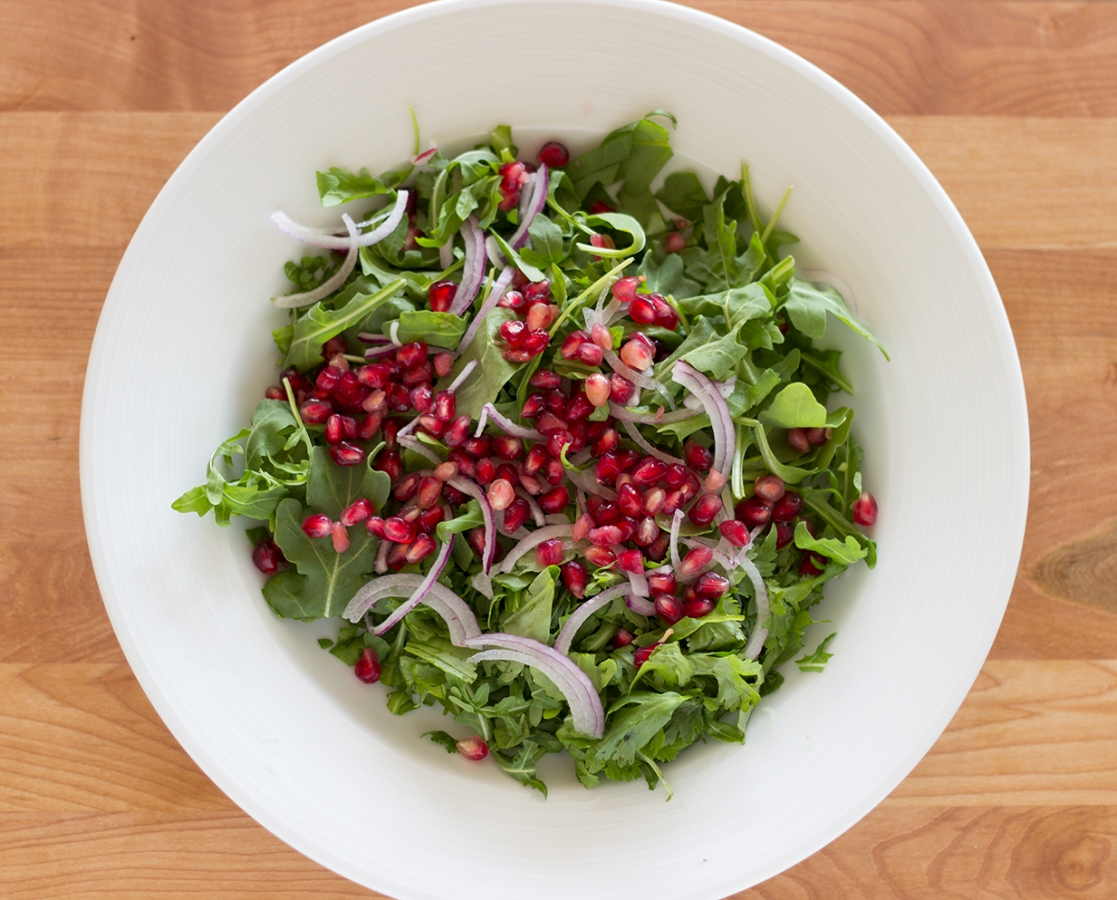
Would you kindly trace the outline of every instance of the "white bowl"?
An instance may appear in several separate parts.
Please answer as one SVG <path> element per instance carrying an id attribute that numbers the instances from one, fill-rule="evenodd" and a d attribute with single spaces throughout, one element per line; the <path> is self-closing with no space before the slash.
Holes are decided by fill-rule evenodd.
<path id="1" fill-rule="evenodd" d="M 640 0 L 446 0 L 381 19 L 327 44 L 278 74 L 236 107 L 191 153 L 154 202 L 125 254 L 104 307 L 91 356 L 83 405 L 81 468 L 86 525 L 97 578 L 117 635 L 142 686 L 177 739 L 215 782 L 259 822 L 302 852 L 357 882 L 399 898 L 718 898 L 760 882 L 813 853 L 861 818 L 902 780 L 944 729 L 978 673 L 1002 617 L 1018 561 L 1027 504 L 1029 458 L 1023 385 L 1010 329 L 993 281 L 965 224 L 925 166 L 883 121 L 846 90 L 798 56 L 740 27 L 685 8 Z M 584 790 L 558 757 L 543 769 L 552 791 L 546 801 L 488 765 L 471 765 L 418 737 L 432 719 L 387 714 L 382 688 L 367 689 L 313 640 L 328 629 L 281 621 L 265 605 L 242 531 L 171 512 L 170 501 L 203 478 L 205 461 L 218 443 L 241 427 L 275 370 L 269 331 L 279 319 L 266 300 L 283 287 L 282 263 L 302 250 L 267 222 L 276 208 L 310 223 L 335 218 L 318 206 L 313 172 L 328 166 L 386 168 L 411 153 L 410 103 L 427 139 L 458 146 L 507 122 L 524 150 L 561 136 L 578 149 L 654 108 L 677 114 L 676 165 L 733 176 L 748 159 L 759 199 L 770 209 L 790 182 L 797 189 L 780 225 L 801 235 L 800 262 L 836 273 L 851 287 L 859 313 L 891 351 L 892 363 L 832 321 L 828 338 L 847 349 L 848 372 L 857 389 L 855 431 L 867 450 L 866 477 L 880 501 L 880 565 L 831 583 L 823 609 L 838 631 L 831 663 L 821 676 L 795 671 L 753 717 L 746 746 L 697 746 L 667 768 L 675 799 L 632 782 Z"/>

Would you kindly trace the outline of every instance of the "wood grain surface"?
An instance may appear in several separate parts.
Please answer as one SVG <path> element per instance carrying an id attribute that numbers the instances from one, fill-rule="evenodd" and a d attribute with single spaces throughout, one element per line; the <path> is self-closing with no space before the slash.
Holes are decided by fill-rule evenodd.
<path id="1" fill-rule="evenodd" d="M 1117 4 L 946 0 L 706 0 L 690 4 L 752 28 L 797 51 L 848 85 L 886 118 L 927 162 L 966 218 L 997 279 L 1019 348 L 1031 418 L 1032 494 L 1022 561 L 1002 629 L 978 680 L 950 727 L 910 776 L 869 816 L 821 852 L 735 900 L 1113 899 L 1117 894 L 1117 347 Z M 158 719 L 126 664 L 100 602 L 82 527 L 77 466 L 80 401 L 85 366 L 101 303 L 129 237 L 163 182 L 220 115 L 283 65 L 354 26 L 413 4 L 402 0 L 174 0 L 0 0 L 0 416 L 0 585 L 0 899 L 376 897 L 296 853 L 240 812 L 197 768 Z"/>

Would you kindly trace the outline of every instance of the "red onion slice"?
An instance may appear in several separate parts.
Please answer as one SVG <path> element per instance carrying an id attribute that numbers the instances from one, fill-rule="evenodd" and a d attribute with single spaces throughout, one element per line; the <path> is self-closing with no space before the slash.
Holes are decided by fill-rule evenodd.
<path id="1" fill-rule="evenodd" d="M 678 548 L 679 537 L 679 533 L 684 515 L 682 509 L 677 509 L 673 515 L 669 540 L 670 555 L 673 572 L 680 573 L 681 561 Z"/>
<path id="2" fill-rule="evenodd" d="M 462 277 L 448 311 L 460 316 L 469 308 L 476 296 L 484 279 L 485 264 L 484 253 L 484 235 L 475 217 L 471 215 L 462 225 L 460 230 L 465 248 L 465 256 Z"/>
<path id="3" fill-rule="evenodd" d="M 630 438 L 647 453 L 670 465 L 675 464 L 685 465 L 685 461 L 661 450 L 649 443 L 640 433 L 634 423 L 621 419 L 621 423 Z M 610 409 L 617 405 L 610 402 Z"/>
<path id="4" fill-rule="evenodd" d="M 674 409 L 674 404 L 663 384 L 653 378 L 649 377 L 625 364 L 612 349 L 602 351 L 605 359 L 613 370 L 638 386 L 644 388 L 658 392 L 666 398 L 669 405 Z"/>
<path id="5" fill-rule="evenodd" d="M 654 602 L 646 597 L 639 597 L 635 595 L 627 595 L 625 599 L 626 607 L 640 615 L 651 616 L 656 614 Z"/>
<path id="6" fill-rule="evenodd" d="M 566 698 L 571 710 L 572 724 L 577 731 L 592 738 L 600 738 L 604 735 L 605 714 L 599 695 L 584 672 L 568 657 L 537 641 L 527 638 L 501 633 L 493 633 L 466 640 L 463 646 L 472 647 L 491 646 L 499 649 L 487 650 L 470 657 L 470 661 L 500 660 L 515 661 L 535 668 L 550 679 Z"/>
<path id="7" fill-rule="evenodd" d="M 631 591 L 635 596 L 643 598 L 650 596 L 650 591 L 646 575 L 642 572 L 625 572 L 628 578 Z M 618 548 L 614 547 L 614 553 Z M 619 548 L 623 552 L 623 547 Z"/>
<path id="8" fill-rule="evenodd" d="M 439 258 L 440 264 L 443 269 L 447 269 L 452 265 L 454 260 L 453 249 L 453 240 L 451 236 L 439 249 Z"/>
<path id="9" fill-rule="evenodd" d="M 728 400 L 736 386 L 737 380 L 737 375 L 732 375 L 724 382 L 712 381 L 711 382 L 724 399 Z M 697 410 L 703 409 L 701 400 L 696 395 L 688 395 L 685 399 L 683 405 L 690 409 Z"/>
<path id="10" fill-rule="evenodd" d="M 438 149 L 437 145 L 435 145 L 415 156 L 412 161 L 413 165 L 421 165 L 427 162 L 436 153 Z"/>
<path id="11" fill-rule="evenodd" d="M 383 575 L 388 570 L 387 561 L 387 557 L 392 545 L 391 541 L 381 539 L 378 548 L 374 564 L 374 572 L 379 575 Z"/>
<path id="12" fill-rule="evenodd" d="M 482 555 L 482 571 L 485 576 L 490 574 L 496 551 L 496 526 L 494 518 L 494 512 L 483 489 L 471 480 L 457 475 L 446 483 L 478 501 L 482 515 L 485 531 L 485 546 Z"/>
<path id="13" fill-rule="evenodd" d="M 595 613 L 610 603 L 614 598 L 624 595 L 628 589 L 627 585 L 621 584 L 602 591 L 598 594 L 586 600 L 573 612 L 563 625 L 555 640 L 554 649 L 564 655 L 568 655 L 577 633 L 583 624 Z"/>
<path id="14" fill-rule="evenodd" d="M 435 582 L 429 589 L 423 602 L 443 618 L 447 625 L 452 643 L 457 646 L 462 646 L 466 640 L 478 637 L 482 633 L 473 611 L 464 600 L 451 590 Z M 380 600 L 389 597 L 409 596 L 418 589 L 423 579 L 418 574 L 400 574 L 374 579 L 359 591 L 345 611 L 345 617 L 354 623 Z"/>
<path id="15" fill-rule="evenodd" d="M 335 229 L 304 226 L 291 220 L 285 213 L 278 211 L 271 215 L 272 222 L 283 232 L 306 244 L 326 249 L 342 250 L 349 248 L 349 238 L 338 236 Z M 382 240 L 395 230 L 402 218 L 407 204 L 408 190 L 399 190 L 395 203 L 379 226 L 372 231 L 358 236 L 358 246 L 370 246 Z M 359 229 L 375 222 L 380 213 L 354 227 Z"/>
<path id="16" fill-rule="evenodd" d="M 530 196 L 521 207 L 520 214 L 521 220 L 519 226 L 508 243 L 513 250 L 519 250 L 529 238 L 528 230 L 534 219 L 545 207 L 548 191 L 549 175 L 546 164 L 540 164 L 539 169 L 531 176 L 533 184 L 533 190 Z"/>
<path id="17" fill-rule="evenodd" d="M 527 428 L 515 424 L 498 412 L 492 403 L 486 403 L 482 408 L 477 428 L 474 436 L 479 438 L 482 434 L 489 418 L 508 435 L 539 442 L 546 442 L 547 438 L 534 429 Z"/>
<path id="18" fill-rule="evenodd" d="M 739 566 L 744 569 L 753 585 L 757 611 L 756 627 L 745 647 L 744 654 L 748 659 L 756 659 L 762 650 L 769 630 L 765 624 L 770 614 L 769 600 L 766 586 L 754 562 L 747 557 L 741 555 Z"/>
<path id="19" fill-rule="evenodd" d="M 480 363 L 475 359 L 469 361 L 463 368 L 456 378 L 452 381 L 447 390 L 453 392 L 458 390 Z"/>
<path id="20" fill-rule="evenodd" d="M 398 442 L 406 448 L 426 458 L 435 466 L 439 465 L 442 461 L 433 450 L 423 444 L 416 438 L 410 435 L 399 434 L 397 437 Z"/>
<path id="21" fill-rule="evenodd" d="M 485 317 L 494 309 L 510 284 L 514 276 L 514 268 L 506 267 L 498 278 L 489 294 L 461 339 L 457 349 L 457 355 L 462 355 L 471 343 Z"/>
<path id="22" fill-rule="evenodd" d="M 736 435 L 734 424 L 726 402 L 707 376 L 680 359 L 675 364 L 672 374 L 673 380 L 700 398 L 706 412 L 710 417 L 715 443 L 713 466 L 729 481 L 729 470 L 735 453 Z"/>
<path id="23" fill-rule="evenodd" d="M 564 525 L 553 525 L 541 527 L 531 533 L 508 551 L 497 570 L 501 573 L 509 573 L 520 558 L 545 541 L 553 539 L 568 539 L 571 535 L 573 526 L 568 523 Z"/>
<path id="24" fill-rule="evenodd" d="M 409 612 L 425 599 L 431 587 L 437 580 L 445 569 L 455 540 L 455 535 L 451 534 L 443 544 L 430 569 L 423 580 L 406 602 L 402 604 L 382 623 L 373 629 L 373 635 L 381 636 L 397 624 Z"/>
<path id="25" fill-rule="evenodd" d="M 273 298 L 276 307 L 285 309 L 300 308 L 315 303 L 333 293 L 343 285 L 355 267 L 359 253 L 358 236 L 355 225 L 350 217 L 346 214 L 342 216 L 348 231 L 348 253 L 339 271 L 318 287 L 310 291 Z"/>

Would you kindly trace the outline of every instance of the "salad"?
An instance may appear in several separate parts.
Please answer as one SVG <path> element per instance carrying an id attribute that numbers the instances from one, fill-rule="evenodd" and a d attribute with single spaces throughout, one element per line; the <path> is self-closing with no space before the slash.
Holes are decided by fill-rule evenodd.
<path id="1" fill-rule="evenodd" d="M 546 794 L 535 765 L 545 754 L 567 750 L 583 785 L 644 777 L 652 789 L 663 779 L 661 766 L 697 740 L 743 742 L 750 712 L 782 682 L 781 663 L 820 672 L 833 636 L 807 640 L 824 583 L 857 562 L 875 563 L 875 544 L 862 530 L 876 522 L 877 502 L 862 486 L 862 452 L 852 434 L 853 410 L 831 399 L 853 390 L 840 369 L 840 351 L 816 347 L 831 317 L 880 347 L 835 289 L 797 277 L 793 235 L 776 227 L 787 195 L 767 222 L 756 209 L 746 165 L 737 181 L 719 177 L 711 195 L 693 172 L 660 173 L 671 157 L 671 115 L 658 110 L 609 134 L 598 147 L 575 158 L 558 141 L 545 144 L 532 162 L 522 159 L 507 125 L 493 130 L 487 143 L 451 158 L 431 148 L 407 163 L 378 176 L 334 168 L 316 174 L 324 207 L 358 203 L 376 211 L 341 215 L 337 228 L 309 229 L 276 212 L 273 223 L 317 252 L 285 267 L 296 292 L 272 300 L 290 319 L 273 332 L 282 370 L 244 429 L 216 448 L 203 483 L 173 503 L 178 511 L 255 520 L 248 533 L 268 604 L 283 618 L 337 620 L 336 636 L 319 642 L 365 681 L 386 685 L 388 707 L 396 714 L 439 703 L 454 723 L 428 737 L 473 760 L 491 756 L 513 778 Z"/>

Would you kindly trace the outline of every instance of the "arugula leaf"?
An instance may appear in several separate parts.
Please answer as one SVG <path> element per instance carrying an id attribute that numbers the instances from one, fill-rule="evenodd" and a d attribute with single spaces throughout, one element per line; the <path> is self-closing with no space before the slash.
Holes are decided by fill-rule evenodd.
<path id="1" fill-rule="evenodd" d="M 310 539 L 302 530 L 301 525 L 309 510 L 295 499 L 281 501 L 277 510 L 275 540 L 287 559 L 296 568 L 275 574 L 264 585 L 264 596 L 275 611 L 282 617 L 307 621 L 339 615 L 359 588 L 367 582 L 375 561 L 375 539 L 363 528 L 349 529 L 350 548 L 341 554 L 336 552 L 329 538 Z"/>
<path id="2" fill-rule="evenodd" d="M 507 633 L 534 639 L 546 644 L 549 638 L 555 589 L 555 578 L 558 573 L 558 568 L 552 566 L 540 572 L 531 583 L 518 608 L 505 614 L 501 621 L 501 630 Z"/>
<path id="3" fill-rule="evenodd" d="M 737 337 L 741 326 L 738 325 L 726 335 L 690 350 L 681 356 L 683 360 L 718 381 L 725 380 L 748 351 L 747 347 L 739 343 Z"/>
<path id="4" fill-rule="evenodd" d="M 430 345 L 456 350 L 466 328 L 465 320 L 461 317 L 447 312 L 436 312 L 428 310 L 402 311 L 397 319 L 398 325 L 396 336 L 401 343 L 409 343 L 421 340 Z"/>
<path id="5" fill-rule="evenodd" d="M 824 406 L 816 401 L 811 389 L 801 382 L 793 382 L 782 389 L 773 399 L 769 407 L 760 414 L 760 420 L 766 424 L 780 428 L 820 428 L 826 426 L 828 413 Z"/>
<path id="6" fill-rule="evenodd" d="M 835 632 L 827 636 L 817 647 L 813 653 L 804 656 L 796 660 L 797 667 L 804 672 L 821 672 L 833 654 L 826 651 L 827 646 L 837 633 Z"/>
<path id="7" fill-rule="evenodd" d="M 701 217 L 703 210 L 710 202 L 696 174 L 692 172 L 676 172 L 667 176 L 661 189 L 655 194 L 655 198 L 677 214 L 691 220 Z"/>
<path id="8" fill-rule="evenodd" d="M 315 304 L 296 321 L 290 346 L 284 364 L 304 371 L 320 363 L 322 350 L 327 341 L 364 319 L 378 307 L 395 297 L 403 287 L 403 280 L 398 278 L 373 295 L 357 294 L 339 309 L 328 309 L 323 301 Z"/>
<path id="9" fill-rule="evenodd" d="M 410 176 L 413 166 L 408 165 L 398 170 L 386 172 L 378 177 L 372 176 L 367 169 L 363 168 L 356 174 L 334 166 L 325 172 L 319 171 L 317 175 L 317 185 L 321 202 L 324 207 L 331 207 L 355 200 L 391 193 L 397 189 Z"/>
<path id="10" fill-rule="evenodd" d="M 673 297 L 680 301 L 699 294 L 699 284 L 687 278 L 682 257 L 678 254 L 667 254 L 661 262 L 656 263 L 653 253 L 648 252 L 636 271 L 636 275 L 645 275 L 647 291 Z"/>
<path id="11" fill-rule="evenodd" d="M 841 565 L 848 566 L 866 557 L 868 552 L 853 535 L 847 535 L 843 542 L 833 538 L 825 538 L 817 539 L 812 537 L 807 529 L 805 522 L 800 521 L 797 525 L 794 536 L 795 546 L 801 549 L 819 553 Z"/>
<path id="12" fill-rule="evenodd" d="M 512 377 L 519 367 L 503 358 L 501 342 L 497 338 L 498 329 L 503 322 L 518 318 L 513 310 L 496 307 L 486 316 L 468 347 L 456 363 L 450 375 L 440 381 L 436 390 L 444 390 L 470 361 L 477 360 L 479 364 L 473 374 L 457 392 L 456 401 L 458 415 L 466 415 L 475 420 L 479 418 L 482 405 L 495 399 L 503 387 Z"/>
<path id="13" fill-rule="evenodd" d="M 336 521 L 343 510 L 356 500 L 363 497 L 369 499 L 376 510 L 382 510 L 388 498 L 391 482 L 389 474 L 365 464 L 354 466 L 340 466 L 333 462 L 326 447 L 316 445 L 311 454 L 310 473 L 307 488 L 307 501 L 316 511 L 324 513 Z"/>
<path id="14" fill-rule="evenodd" d="M 644 691 L 631 693 L 614 704 L 608 711 L 613 718 L 602 740 L 589 754 L 592 760 L 589 770 L 600 771 L 608 761 L 622 766 L 631 764 L 636 760 L 636 755 L 669 721 L 677 708 L 687 699 L 684 695 L 671 691 L 659 692 Z"/>
<path id="15" fill-rule="evenodd" d="M 888 355 L 883 346 L 870 330 L 851 313 L 840 294 L 834 289 L 826 285 L 817 285 L 792 277 L 789 283 L 790 289 L 783 307 L 796 329 L 811 338 L 818 339 L 824 336 L 826 327 L 826 313 L 832 314 L 853 331 L 876 345 L 888 360 Z"/>
<path id="16" fill-rule="evenodd" d="M 455 754 L 458 752 L 457 747 L 457 740 L 445 731 L 436 730 L 423 733 L 422 737 L 427 737 L 434 743 L 442 747 L 450 754 Z"/>

